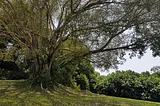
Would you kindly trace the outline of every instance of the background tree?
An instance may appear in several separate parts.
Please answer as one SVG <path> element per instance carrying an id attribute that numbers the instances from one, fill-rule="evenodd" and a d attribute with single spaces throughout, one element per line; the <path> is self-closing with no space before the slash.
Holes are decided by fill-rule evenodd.
<path id="1" fill-rule="evenodd" d="M 156 72 L 160 72 L 160 66 L 155 66 L 151 68 L 150 71 L 154 73 Z"/>
<path id="2" fill-rule="evenodd" d="M 152 74 L 148 73 L 149 72 L 144 72 L 140 74 L 130 70 L 126 71 L 117 71 L 110 74 L 104 77 L 102 82 L 97 84 L 97 85 L 96 89 L 97 93 L 114 96 L 129 98 L 140 99 L 144 100 L 157 101 L 157 102 L 160 101 L 159 96 L 160 98 L 160 83 L 159 85 L 160 78 L 160 74 L 157 72 L 156 72 Z"/>

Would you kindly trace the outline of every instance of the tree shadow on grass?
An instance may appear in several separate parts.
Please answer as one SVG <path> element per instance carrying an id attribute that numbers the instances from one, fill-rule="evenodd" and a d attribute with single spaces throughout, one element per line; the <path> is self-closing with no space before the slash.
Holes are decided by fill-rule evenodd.
<path id="1" fill-rule="evenodd" d="M 29 83 L 26 81 L 16 81 L 12 83 L 12 81 L 10 81 L 6 83 L 4 82 L 6 81 L 2 81 L 3 83 L 4 84 L 0 84 L 0 105 L 4 105 L 3 104 L 7 106 L 9 105 L 18 104 L 20 106 L 24 106 L 30 104 L 32 106 L 42 106 L 40 102 L 37 98 L 38 96 L 41 97 L 41 95 L 39 95 L 36 93 L 40 91 L 34 90 L 29 88 Z M 38 100 L 33 100 L 36 99 Z M 43 96 L 42 97 L 43 99 Z"/>
<path id="2" fill-rule="evenodd" d="M 22 105 L 24 104 L 25 105 L 29 103 L 31 103 L 30 105 L 40 106 L 45 105 L 44 102 L 54 106 L 69 106 L 74 104 L 74 103 L 78 104 L 82 102 L 83 98 L 80 94 L 79 96 L 79 92 L 77 92 L 69 88 L 62 86 L 57 87 L 53 88 L 51 88 L 48 90 L 41 90 L 40 87 L 34 88 L 29 89 L 29 83 L 26 81 L 17 81 L 17 82 L 6 84 L 8 85 L 2 84 L 4 85 L 3 88 L 0 88 L 0 97 L 2 96 L 3 99 L 6 100 L 6 103 L 10 100 L 14 101 L 19 104 Z M 11 102 L 10 104 L 12 104 Z M 8 103 L 7 105 L 9 105 Z M 74 101 L 76 102 L 73 102 Z"/>
<path id="3" fill-rule="evenodd" d="M 9 91 L 9 88 L 13 85 L 8 85 L 4 87 L 5 88 L 0 89 L 0 96 L 6 95 L 4 94 Z"/>
<path id="4" fill-rule="evenodd" d="M 0 90 L 0 96 L 3 96 L 7 94 L 9 96 L 13 94 L 17 94 L 14 96 L 19 95 L 25 92 L 26 90 L 27 92 L 27 85 L 26 87 L 27 83 L 26 81 L 18 81 L 20 82 L 16 82 L 4 85 L 6 84 L 3 84 L 3 86 L 1 85 L 2 88 Z"/>

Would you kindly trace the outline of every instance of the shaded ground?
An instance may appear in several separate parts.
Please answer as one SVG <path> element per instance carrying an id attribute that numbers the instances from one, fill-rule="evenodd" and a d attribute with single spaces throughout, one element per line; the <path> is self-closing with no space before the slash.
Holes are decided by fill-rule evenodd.
<path id="1" fill-rule="evenodd" d="M 160 103 L 144 101 L 129 99 L 124 98 L 120 98 L 108 96 L 93 94 L 89 92 L 83 91 L 79 91 L 72 89 L 71 88 L 62 86 L 55 88 L 55 90 L 45 91 L 41 92 L 43 91 L 36 89 L 32 90 L 28 88 L 28 85 L 26 81 L 14 81 L 0 80 L 0 106 L 160 106 Z"/>

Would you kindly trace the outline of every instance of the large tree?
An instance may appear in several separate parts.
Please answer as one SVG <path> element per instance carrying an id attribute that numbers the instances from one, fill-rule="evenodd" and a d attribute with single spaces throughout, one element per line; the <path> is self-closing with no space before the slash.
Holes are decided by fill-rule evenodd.
<path id="1" fill-rule="evenodd" d="M 63 66 L 69 62 L 73 61 L 77 58 L 84 58 L 87 56 L 91 56 L 91 61 L 95 66 L 103 68 L 107 68 L 114 67 L 122 62 L 126 50 L 131 50 L 135 52 L 139 51 L 140 53 L 145 50 L 145 48 L 155 37 L 158 38 L 157 33 L 152 30 L 153 29 L 152 25 L 158 24 L 158 11 L 159 5 L 158 7 L 159 0 L 0 0 L 0 25 L 3 27 L 0 33 L 10 36 L 14 48 L 20 53 L 23 58 L 27 58 L 31 63 L 31 69 L 33 73 L 37 73 L 46 72 L 50 75 L 52 69 L 52 65 L 56 62 Z M 72 50 L 67 47 L 62 47 L 63 43 L 69 40 L 72 41 L 73 45 L 80 43 L 82 47 L 72 46 Z"/>

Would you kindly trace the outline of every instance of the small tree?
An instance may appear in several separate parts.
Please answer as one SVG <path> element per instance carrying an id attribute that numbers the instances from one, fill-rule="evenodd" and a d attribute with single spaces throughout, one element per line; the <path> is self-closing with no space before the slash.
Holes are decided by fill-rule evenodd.
<path id="1" fill-rule="evenodd" d="M 155 66 L 151 68 L 150 71 L 154 73 L 156 72 L 160 72 L 160 66 Z"/>

